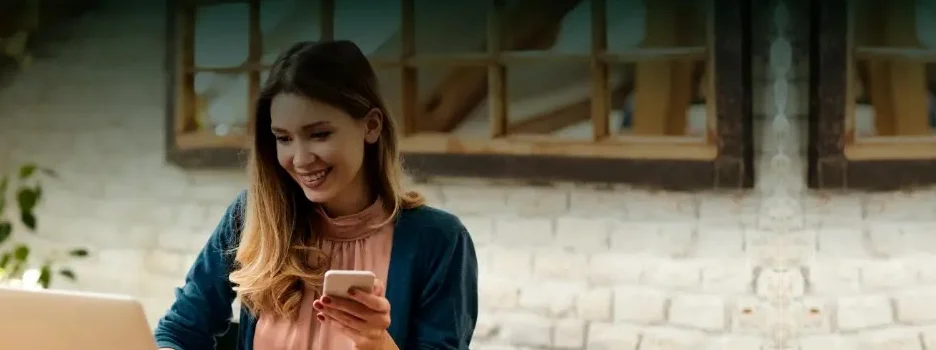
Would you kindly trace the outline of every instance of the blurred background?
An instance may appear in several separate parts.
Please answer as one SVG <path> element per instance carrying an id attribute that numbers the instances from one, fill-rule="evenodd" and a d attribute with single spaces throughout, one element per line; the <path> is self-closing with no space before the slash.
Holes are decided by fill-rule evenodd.
<path id="1" fill-rule="evenodd" d="M 847 340 L 890 350 L 936 346 L 936 312 L 929 286 L 936 283 L 936 194 L 929 189 L 889 193 L 817 193 L 804 191 L 809 56 L 803 39 L 809 13 L 804 1 L 789 1 L 792 73 L 773 75 L 770 51 L 781 32 L 771 26 L 777 1 L 767 1 L 754 14 L 752 68 L 755 150 L 768 156 L 781 144 L 792 144 L 793 164 L 780 183 L 791 184 L 787 204 L 767 201 L 774 194 L 765 190 L 672 192 L 626 185 L 571 181 L 508 180 L 460 176 L 428 176 L 410 180 L 435 205 L 458 214 L 473 236 L 481 266 L 481 312 L 473 349 L 788 349 L 779 345 L 828 350 Z M 50 281 L 50 288 L 127 294 L 140 298 L 153 325 L 173 301 L 173 288 L 180 285 L 189 266 L 229 204 L 246 185 L 246 176 L 236 165 L 218 166 L 231 155 L 212 151 L 239 143 L 255 85 L 274 56 L 294 41 L 320 39 L 320 1 L 264 0 L 255 15 L 247 3 L 202 4 L 174 29 L 166 25 L 175 8 L 158 1 L 5 0 L 0 6 L 0 165 L 7 182 L 0 231 L 0 264 L 7 276 Z M 704 18 L 705 9 L 677 18 L 639 0 L 607 2 L 607 51 L 630 57 L 608 67 L 607 133 L 645 137 L 670 137 L 677 146 L 692 141 L 709 148 L 714 119 L 707 107 L 709 32 L 705 19 L 692 26 L 687 18 Z M 593 141 L 590 69 L 590 1 L 564 1 L 540 16 L 510 16 L 532 30 L 512 48 L 527 55 L 510 62 L 506 87 L 510 130 L 542 138 Z M 405 83 L 398 67 L 378 65 L 403 53 L 399 1 L 335 1 L 334 38 L 353 40 L 375 59 L 384 91 L 398 116 L 404 111 L 399 87 Z M 419 101 L 426 105 L 449 90 L 474 104 L 442 108 L 417 130 L 470 140 L 490 137 L 490 99 L 475 89 L 478 67 L 429 66 L 419 75 Z M 443 2 L 416 0 L 416 46 L 442 60 L 447 55 L 484 54 L 488 8 L 470 0 Z M 779 110 L 789 117 L 795 129 L 786 140 L 773 138 L 769 122 Z M 764 218 L 790 208 L 797 229 L 779 234 Z M 771 88 L 777 79 L 789 84 L 787 104 L 777 105 Z M 188 53 L 189 71 L 167 64 L 167 52 Z M 426 136 L 411 143 L 420 150 L 451 142 Z M 506 14 L 524 14 L 530 1 L 506 1 Z M 638 51 L 642 55 L 660 55 L 663 64 L 635 56 L 633 49 L 649 46 L 657 51 Z M 661 75 L 683 77 L 663 86 L 650 86 Z M 563 156 L 564 149 L 584 146 L 534 147 Z M 250 36 L 262 36 L 263 48 L 252 48 Z M 660 94 L 683 89 L 680 101 Z M 676 119 L 638 112 L 653 109 Z M 551 121 L 537 127 L 530 120 Z M 481 68 L 482 85 L 488 68 Z"/>

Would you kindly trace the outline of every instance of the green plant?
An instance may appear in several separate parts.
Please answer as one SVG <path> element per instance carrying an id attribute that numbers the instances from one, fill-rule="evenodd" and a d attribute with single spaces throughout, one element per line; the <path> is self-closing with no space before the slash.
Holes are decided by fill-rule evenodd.
<path id="1" fill-rule="evenodd" d="M 18 242 L 14 239 L 14 228 L 23 227 L 31 234 L 35 234 L 38 226 L 38 220 L 36 210 L 43 198 L 43 192 L 41 182 L 41 177 L 57 178 L 57 174 L 50 169 L 38 167 L 34 164 L 27 164 L 20 167 L 17 176 L 3 175 L 0 179 L 0 281 L 11 279 L 20 279 L 30 266 L 28 265 L 35 259 L 32 248 L 28 243 Z M 54 275 L 59 275 L 72 280 L 76 278 L 75 272 L 66 267 L 61 266 L 64 260 L 75 258 L 83 258 L 89 255 L 85 248 L 73 248 L 65 252 L 54 252 L 48 256 L 40 258 L 42 262 L 38 267 L 39 273 L 37 283 L 44 288 L 48 288 Z M 9 196 L 8 191 L 12 189 L 13 179 L 16 179 L 14 199 L 18 210 L 13 211 L 12 215 L 18 216 L 19 225 L 14 225 L 14 221 L 7 214 Z"/>

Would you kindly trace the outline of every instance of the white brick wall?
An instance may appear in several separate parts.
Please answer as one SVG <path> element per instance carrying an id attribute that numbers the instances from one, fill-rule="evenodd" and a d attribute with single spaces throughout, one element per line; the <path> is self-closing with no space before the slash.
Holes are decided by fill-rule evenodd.
<path id="1" fill-rule="evenodd" d="M 773 340 L 791 340 L 803 350 L 856 349 L 923 349 L 936 347 L 936 310 L 928 300 L 936 295 L 936 190 L 881 194 L 809 194 L 803 201 L 806 229 L 777 237 L 756 228 L 761 202 L 758 193 L 664 193 L 619 187 L 561 184 L 544 188 L 479 180 L 437 179 L 419 186 L 434 204 L 459 214 L 474 236 L 482 269 L 480 285 L 482 312 L 476 334 L 476 349 L 633 349 L 648 350 L 679 349 L 788 349 L 770 346 Z M 162 17 L 112 8 L 94 14 L 74 27 L 73 38 L 53 53 L 59 59 L 41 59 L 0 93 L 0 168 L 8 168 L 22 161 L 38 161 L 59 171 L 63 179 L 48 183 L 47 202 L 40 217 L 41 232 L 38 237 L 20 236 L 47 248 L 66 245 L 87 245 L 94 251 L 92 258 L 77 265 L 79 283 L 58 283 L 56 287 L 132 294 L 142 299 L 153 322 L 172 301 L 172 291 L 227 204 L 246 183 L 240 172 L 185 171 L 163 164 Z M 781 258 L 796 262 L 786 271 L 763 269 L 762 263 Z M 767 300 L 785 300 L 791 307 L 772 306 Z"/>

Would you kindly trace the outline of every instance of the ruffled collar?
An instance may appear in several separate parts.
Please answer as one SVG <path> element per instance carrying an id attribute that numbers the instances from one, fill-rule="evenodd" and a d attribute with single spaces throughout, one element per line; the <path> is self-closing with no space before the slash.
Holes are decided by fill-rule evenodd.
<path id="1" fill-rule="evenodd" d="M 379 232 L 383 224 L 387 224 L 387 219 L 389 216 L 390 212 L 381 198 L 377 198 L 377 200 L 365 209 L 357 213 L 343 216 L 331 217 L 327 214 L 322 206 L 318 206 L 317 212 L 321 219 L 320 231 L 324 237 L 334 240 L 355 240 L 362 239 Z"/>

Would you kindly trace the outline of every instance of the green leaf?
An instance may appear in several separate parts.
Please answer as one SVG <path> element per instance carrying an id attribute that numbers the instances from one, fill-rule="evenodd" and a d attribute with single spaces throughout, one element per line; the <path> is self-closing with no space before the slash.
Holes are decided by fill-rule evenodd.
<path id="1" fill-rule="evenodd" d="M 20 179 L 26 179 L 30 177 L 34 174 L 38 167 L 34 164 L 28 164 L 23 166 L 22 166 L 20 170 Z"/>
<path id="2" fill-rule="evenodd" d="M 11 235 L 12 233 L 12 224 L 9 222 L 4 221 L 0 221 L 0 244 L 4 243 Z"/>
<path id="3" fill-rule="evenodd" d="M 29 230 L 34 231 L 37 227 L 37 219 L 35 215 L 31 212 L 24 211 L 22 212 L 21 213 L 21 221 Z"/>
<path id="4" fill-rule="evenodd" d="M 25 245 L 19 245 L 14 249 L 13 254 L 13 259 L 18 262 L 23 262 L 27 260 L 31 252 L 29 247 Z"/>
<path id="5" fill-rule="evenodd" d="M 51 281 L 51 267 L 47 264 L 40 269 L 40 275 L 38 279 L 38 284 L 44 288 L 49 288 Z"/>
<path id="6" fill-rule="evenodd" d="M 60 275 L 73 281 L 76 280 L 76 276 L 74 272 L 72 270 L 68 269 L 61 269 L 59 272 Z"/>
<path id="7" fill-rule="evenodd" d="M 0 269 L 7 267 L 12 257 L 11 253 L 7 252 L 0 256 Z"/>
<path id="8" fill-rule="evenodd" d="M 20 188 L 17 194 L 17 200 L 21 211 L 27 211 L 31 212 L 36 206 L 38 202 L 39 198 L 39 194 L 35 189 L 31 188 Z"/>
<path id="9" fill-rule="evenodd" d="M 72 257 L 87 257 L 89 254 L 88 250 L 84 248 L 77 248 L 70 251 L 69 250 L 69 255 Z"/>

